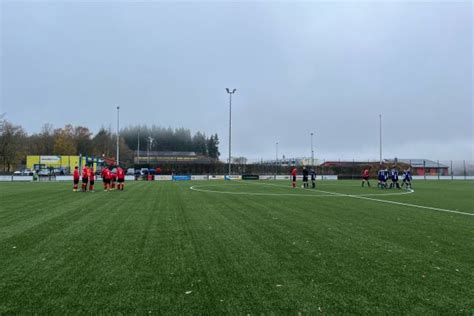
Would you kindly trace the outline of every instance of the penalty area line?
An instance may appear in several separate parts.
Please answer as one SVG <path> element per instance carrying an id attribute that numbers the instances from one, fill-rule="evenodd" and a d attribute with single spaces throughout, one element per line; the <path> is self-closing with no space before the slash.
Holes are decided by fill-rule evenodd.
<path id="1" fill-rule="evenodd" d="M 454 213 L 463 215 L 474 216 L 474 213 L 470 213 L 453 210 L 439 208 L 420 205 L 400 202 L 371 198 L 364 196 L 351 195 L 332 192 L 319 190 L 321 192 L 329 194 L 333 194 L 339 196 L 343 196 L 352 198 L 372 201 L 390 204 L 404 206 L 412 207 L 416 208 L 432 210 L 436 211 Z M 414 192 L 413 189 L 412 192 Z"/>
<path id="2" fill-rule="evenodd" d="M 340 193 L 321 190 L 317 188 L 317 191 L 335 196 L 346 197 L 357 199 L 365 200 L 383 203 L 397 205 L 410 207 L 422 209 L 432 210 L 442 212 L 446 212 L 470 216 L 474 216 L 474 213 L 471 213 L 453 210 L 439 208 L 420 205 L 400 202 L 371 198 L 366 196 L 358 195 L 353 195 Z M 284 186 L 274 184 L 266 183 L 257 183 L 263 185 L 269 185 L 282 187 Z M 406 193 L 413 193 L 415 190 L 411 190 Z M 402 195 L 402 193 L 396 195 Z M 378 194 L 381 195 L 383 194 Z"/>

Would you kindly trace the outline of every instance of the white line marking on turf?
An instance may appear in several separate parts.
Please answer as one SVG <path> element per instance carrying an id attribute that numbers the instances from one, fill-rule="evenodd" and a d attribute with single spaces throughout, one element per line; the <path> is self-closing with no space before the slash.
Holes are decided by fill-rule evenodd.
<path id="1" fill-rule="evenodd" d="M 439 208 L 424 206 L 415 204 L 405 203 L 387 200 L 382 200 L 373 198 L 369 198 L 364 196 L 352 195 L 337 193 L 332 193 L 339 196 L 344 196 L 359 199 L 367 200 L 385 203 L 412 207 L 424 209 L 434 210 L 436 211 L 447 212 L 465 215 L 472 216 L 474 216 L 474 213 L 470 213 L 452 210 Z M 322 192 L 330 194 L 332 192 L 326 191 L 319 190 Z"/>
<path id="2" fill-rule="evenodd" d="M 220 191 L 205 189 L 200 188 L 207 187 L 222 187 L 222 185 L 198 185 L 196 186 L 191 186 L 190 189 L 194 191 L 203 192 L 207 192 L 221 194 L 241 195 L 260 196 L 294 196 L 317 197 L 337 197 L 338 195 L 333 192 L 327 192 L 319 190 L 315 191 L 307 191 L 307 194 L 289 193 L 269 193 L 247 192 L 238 192 L 224 191 Z M 410 194 L 415 191 L 404 191 L 406 192 L 392 193 L 364 194 L 356 195 L 353 196 L 388 196 Z M 245 184 L 241 183 L 233 183 L 232 186 L 248 186 L 248 184 L 266 185 L 286 188 L 290 188 L 287 186 L 285 186 L 268 183 L 257 183 L 249 182 Z M 326 194 L 313 194 L 318 192 L 328 193 Z"/>
<path id="3" fill-rule="evenodd" d="M 425 206 L 414 204 L 405 203 L 392 201 L 388 200 L 383 200 L 372 198 L 367 197 L 360 195 L 353 195 L 334 192 L 319 190 L 318 191 L 323 193 L 332 194 L 335 196 L 348 197 L 358 199 L 368 200 L 373 201 L 390 204 L 405 206 L 418 208 L 423 209 L 433 210 L 442 212 L 446 212 L 459 214 L 463 215 L 474 216 L 474 213 L 470 213 L 452 210 L 432 207 Z M 267 183 L 257 183 L 259 184 L 263 184 L 283 187 L 284 186 Z M 413 193 L 414 191 L 410 189 L 409 193 Z"/>
<path id="4" fill-rule="evenodd" d="M 360 197 L 367 196 L 395 196 L 409 194 L 414 193 L 414 190 L 406 190 L 408 191 L 404 191 L 395 193 L 372 193 L 352 195 L 353 196 L 362 196 Z M 249 182 L 248 184 L 266 185 L 287 188 L 294 189 L 288 186 L 284 186 L 270 183 L 263 183 Z M 326 191 L 324 191 L 319 189 L 315 189 L 317 190 L 308 190 L 308 192 L 315 192 L 313 193 L 321 192 L 329 194 L 332 196 L 338 194 L 345 195 L 345 194 Z M 301 189 L 303 188 L 296 187 L 296 189 Z"/>
<path id="5" fill-rule="evenodd" d="M 323 194 L 317 195 L 313 194 L 283 193 L 267 193 L 245 192 L 237 192 L 223 191 L 219 191 L 204 189 L 200 189 L 198 188 L 205 187 L 211 187 L 209 186 L 191 186 L 190 189 L 194 191 L 201 192 L 206 192 L 222 194 L 242 195 L 261 196 L 295 196 L 316 197 L 336 197 L 336 195 L 332 194 Z M 217 185 L 212 185 L 213 188 Z"/>

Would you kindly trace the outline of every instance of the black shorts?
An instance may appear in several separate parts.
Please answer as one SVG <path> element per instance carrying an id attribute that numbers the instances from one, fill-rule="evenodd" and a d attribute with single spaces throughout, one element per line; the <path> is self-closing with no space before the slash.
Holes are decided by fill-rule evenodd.
<path id="1" fill-rule="evenodd" d="M 103 179 L 103 182 L 106 184 L 110 184 L 110 179 Z"/>
<path id="2" fill-rule="evenodd" d="M 303 176 L 303 182 L 308 182 L 308 176 Z"/>
<path id="3" fill-rule="evenodd" d="M 363 179 L 363 180 L 367 180 L 368 182 L 369 178 L 368 176 L 364 176 Z"/>
<path id="4" fill-rule="evenodd" d="M 293 176 L 292 179 L 293 182 L 296 182 L 296 176 Z"/>
<path id="5" fill-rule="evenodd" d="M 124 178 L 120 178 L 116 181 L 119 183 L 123 183 L 124 182 Z"/>
<path id="6" fill-rule="evenodd" d="M 92 185 L 93 186 L 95 182 L 94 180 L 90 180 L 90 185 Z"/>
<path id="7" fill-rule="evenodd" d="M 87 184 L 88 182 L 88 178 L 83 178 L 82 181 L 82 183 Z"/>
<path id="8" fill-rule="evenodd" d="M 73 182 L 76 186 L 79 182 L 79 179 L 74 179 Z"/>

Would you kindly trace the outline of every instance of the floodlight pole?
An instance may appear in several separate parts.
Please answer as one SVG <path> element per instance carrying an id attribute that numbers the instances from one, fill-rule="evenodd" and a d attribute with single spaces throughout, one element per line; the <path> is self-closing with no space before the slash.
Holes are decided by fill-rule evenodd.
<path id="1" fill-rule="evenodd" d="M 236 91 L 235 87 L 231 92 L 229 88 L 226 88 L 226 90 L 229 95 L 229 149 L 228 168 L 228 174 L 230 177 L 231 173 L 231 135 L 232 117 L 232 93 L 233 95 Z"/>
<path id="2" fill-rule="evenodd" d="M 141 163 L 140 162 L 140 129 L 138 129 L 137 142 L 137 164 Z"/>
<path id="3" fill-rule="evenodd" d="M 120 138 L 119 131 L 119 112 L 120 108 L 121 107 L 117 106 L 117 132 L 116 149 L 116 164 L 118 167 L 119 163 L 119 136 Z"/>
<path id="4" fill-rule="evenodd" d="M 279 173 L 278 172 L 278 147 L 279 143 L 277 141 L 276 143 L 276 163 L 275 174 Z"/>
<path id="5" fill-rule="evenodd" d="M 379 114 L 379 135 L 380 145 L 379 143 L 380 151 L 380 159 L 379 161 L 381 167 L 382 163 L 382 116 L 383 115 Z"/>
<path id="6" fill-rule="evenodd" d="M 150 135 L 148 138 L 148 147 L 147 160 L 149 166 L 150 163 L 150 153 L 152 145 L 153 139 Z"/>
<path id="7" fill-rule="evenodd" d="M 313 137 L 314 133 L 312 131 L 310 135 L 311 135 L 311 165 L 313 169 L 314 167 L 314 156 L 313 141 Z"/>

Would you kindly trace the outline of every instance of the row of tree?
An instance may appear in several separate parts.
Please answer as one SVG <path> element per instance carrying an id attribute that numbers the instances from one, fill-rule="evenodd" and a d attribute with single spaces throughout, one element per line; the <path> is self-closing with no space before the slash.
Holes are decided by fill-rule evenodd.
<path id="1" fill-rule="evenodd" d="M 85 155 L 114 157 L 116 153 L 116 147 L 117 135 L 109 129 L 102 128 L 95 135 L 87 127 L 68 124 L 61 128 L 55 128 L 50 124 L 45 124 L 39 133 L 28 135 L 22 127 L 5 120 L 0 120 L 0 167 L 3 172 L 10 172 L 24 164 L 27 155 Z M 140 141 L 140 150 L 163 151 L 193 151 L 212 158 L 218 159 L 220 154 L 218 148 L 219 142 L 217 134 L 208 137 L 200 132 L 192 135 L 190 130 L 182 128 L 175 129 L 158 127 L 137 126 L 126 128 L 120 132 L 120 160 L 128 165 L 132 165 L 135 152 Z M 154 141 L 149 142 L 149 136 Z"/>
<path id="2" fill-rule="evenodd" d="M 192 136 L 190 129 L 180 128 L 175 129 L 169 128 L 165 128 L 154 125 L 150 127 L 146 126 L 130 126 L 122 130 L 120 134 L 130 149 L 135 150 L 139 148 L 142 150 L 153 150 L 168 151 L 195 152 L 199 154 L 213 158 L 218 159 L 220 155 L 218 148 L 219 142 L 218 135 L 214 134 L 209 137 L 199 131 Z"/>

